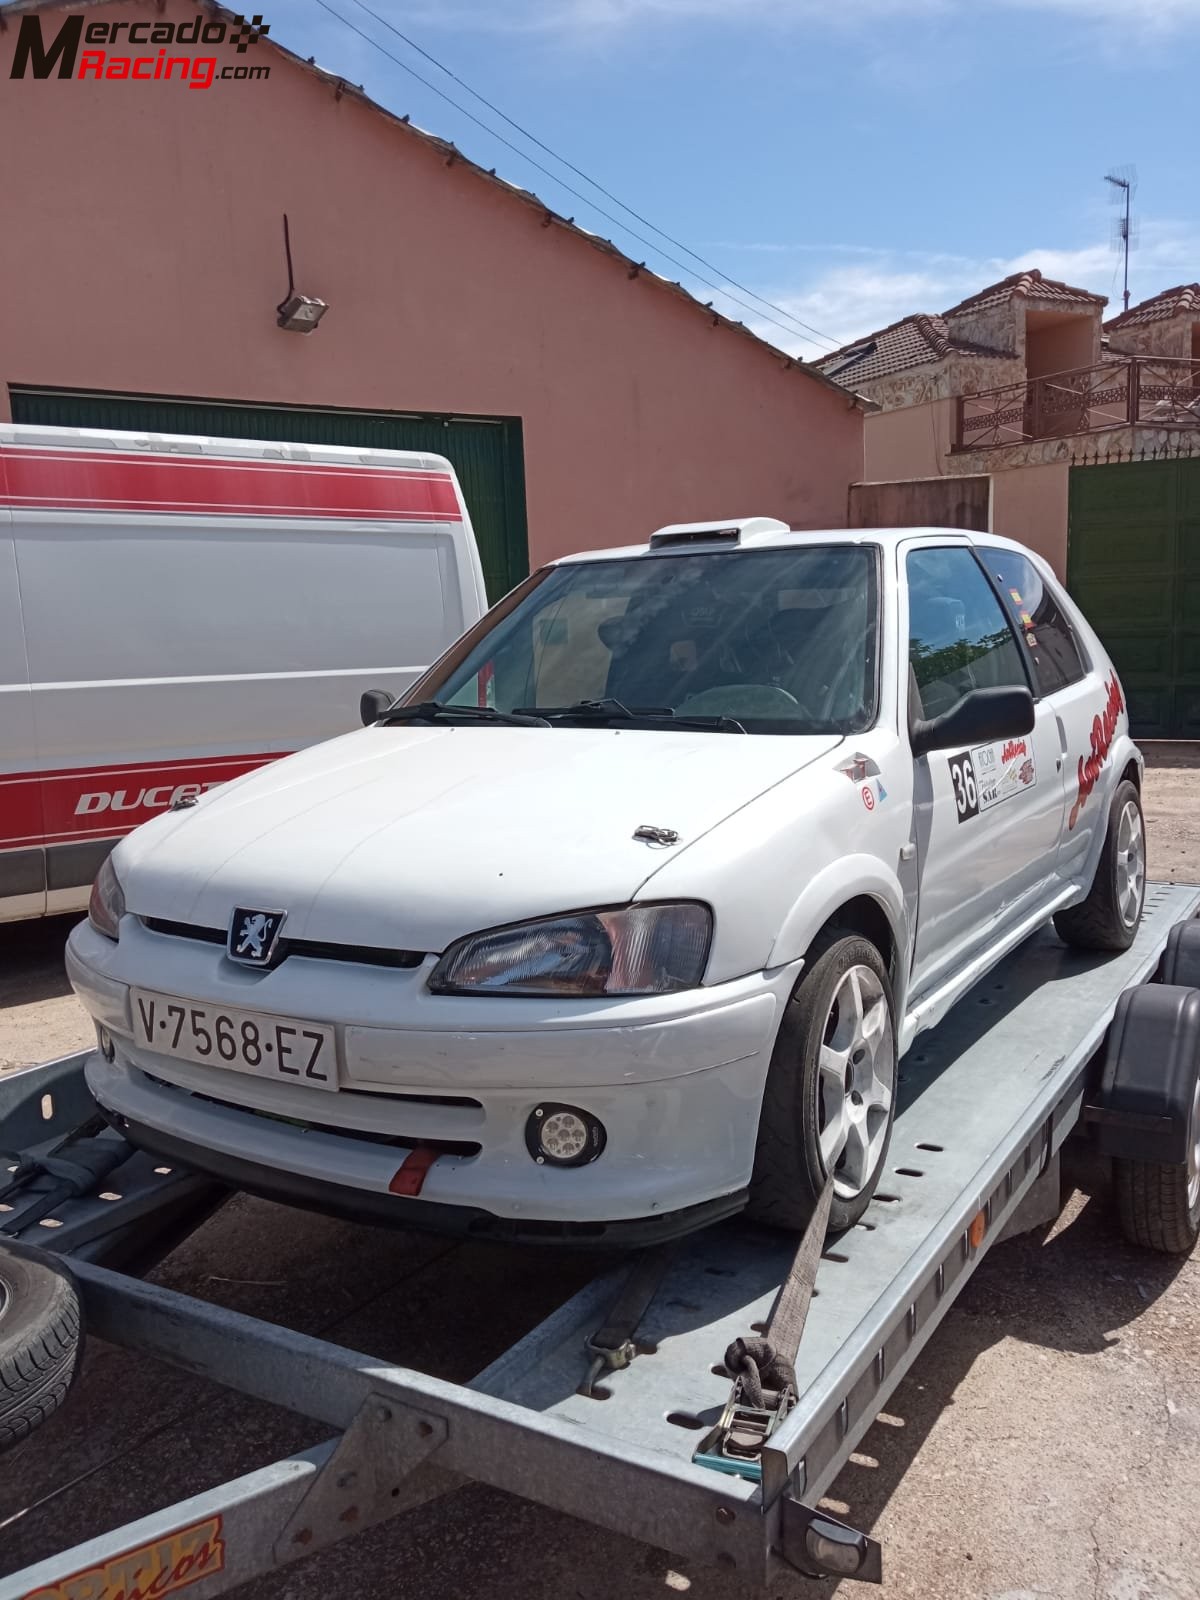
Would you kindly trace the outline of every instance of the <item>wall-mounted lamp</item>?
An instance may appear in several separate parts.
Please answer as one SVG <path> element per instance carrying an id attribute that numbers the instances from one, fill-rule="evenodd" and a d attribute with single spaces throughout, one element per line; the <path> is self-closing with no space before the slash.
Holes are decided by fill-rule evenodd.
<path id="1" fill-rule="evenodd" d="M 288 217 L 285 213 L 283 218 L 285 249 L 288 272 L 288 285 L 286 297 L 277 307 L 277 325 L 284 330 L 308 333 L 314 331 L 328 307 L 323 300 L 298 293 L 295 289 Z"/>

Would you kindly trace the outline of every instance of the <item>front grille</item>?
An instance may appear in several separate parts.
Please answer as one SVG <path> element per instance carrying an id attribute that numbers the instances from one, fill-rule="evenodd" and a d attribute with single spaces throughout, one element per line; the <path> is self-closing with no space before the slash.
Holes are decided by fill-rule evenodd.
<path id="1" fill-rule="evenodd" d="M 410 1136 L 344 1127 L 267 1111 L 242 1104 L 236 1104 L 196 1090 L 189 1090 L 145 1072 L 145 1078 L 159 1087 L 190 1095 L 200 1101 L 228 1110 L 286 1124 L 302 1132 L 324 1133 L 364 1143 L 405 1149 L 422 1148 L 434 1149 L 440 1153 L 468 1158 L 479 1155 L 482 1147 L 478 1141 L 457 1140 L 423 1136 Z M 420 1098 L 406 1095 L 406 1099 Z"/>
<path id="2" fill-rule="evenodd" d="M 426 952 L 391 949 L 280 937 L 275 967 L 291 955 L 400 969 L 416 969 L 426 960 Z M 228 936 L 226 931 L 188 923 L 150 917 L 141 919 L 146 929 L 157 934 L 200 941 L 225 947 Z"/>

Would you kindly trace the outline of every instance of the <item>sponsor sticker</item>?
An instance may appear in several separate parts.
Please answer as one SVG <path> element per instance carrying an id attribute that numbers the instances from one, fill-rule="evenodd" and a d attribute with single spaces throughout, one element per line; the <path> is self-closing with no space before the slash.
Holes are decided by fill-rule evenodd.
<path id="1" fill-rule="evenodd" d="M 61 1582 L 29 1593 L 24 1600 L 160 1600 L 224 1569 L 225 1553 L 221 1516 L 214 1516 L 68 1577 Z"/>
<path id="2" fill-rule="evenodd" d="M 950 757 L 948 764 L 958 823 L 962 823 L 976 817 L 1036 783 L 1036 768 L 1031 735 L 1006 741 L 1000 741 L 966 750 Z"/>
<path id="3" fill-rule="evenodd" d="M 868 811 L 873 811 L 876 802 L 874 793 L 869 784 L 863 784 L 861 791 L 861 795 L 864 806 Z"/>

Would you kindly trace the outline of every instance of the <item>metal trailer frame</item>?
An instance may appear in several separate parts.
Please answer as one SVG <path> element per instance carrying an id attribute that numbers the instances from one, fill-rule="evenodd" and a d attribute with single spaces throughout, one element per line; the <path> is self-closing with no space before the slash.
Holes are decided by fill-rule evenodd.
<path id="1" fill-rule="evenodd" d="M 333 1427 L 338 1437 L 147 1516 L 1 1580 L 0 1600 L 75 1600 L 82 1596 L 163 1596 L 185 1587 L 206 1600 L 473 1479 L 734 1574 L 761 1587 L 781 1563 L 811 1575 L 847 1574 L 879 1580 L 879 1546 L 815 1507 L 995 1240 L 1057 1213 L 1057 1153 L 1099 1087 L 1099 1055 L 1122 993 L 1155 977 L 1172 926 L 1200 913 L 1200 887 L 1150 884 L 1142 924 L 1131 950 L 1104 958 L 1066 949 L 1047 928 L 1002 962 L 906 1057 L 888 1170 L 864 1221 L 824 1249 L 797 1363 L 798 1401 L 764 1445 L 760 1483 L 714 1471 L 692 1459 L 719 1419 L 731 1384 L 720 1362 L 728 1342 L 764 1320 L 791 1265 L 793 1243 L 732 1220 L 676 1246 L 638 1330 L 638 1358 L 603 1378 L 604 1404 L 578 1392 L 588 1363 L 583 1342 L 605 1319 L 624 1277 L 620 1266 L 598 1276 L 468 1385 L 448 1383 L 161 1288 L 98 1264 L 177 1239 L 220 1195 L 207 1181 L 136 1154 L 121 1167 L 120 1190 L 78 1195 L 26 1227 L 15 1208 L 0 1209 L 0 1233 L 61 1251 L 77 1275 L 89 1332 Z M 0 1079 L 0 1145 L 38 1153 L 94 1110 L 83 1084 L 81 1055 Z"/>

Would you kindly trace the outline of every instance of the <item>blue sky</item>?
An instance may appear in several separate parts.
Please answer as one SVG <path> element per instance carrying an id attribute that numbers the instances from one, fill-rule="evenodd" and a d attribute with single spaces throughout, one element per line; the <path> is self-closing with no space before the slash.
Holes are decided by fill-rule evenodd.
<path id="1" fill-rule="evenodd" d="M 811 359 L 829 348 L 794 326 L 797 318 L 841 343 L 914 311 L 938 311 L 1020 265 L 1109 295 L 1119 310 L 1120 282 L 1105 171 L 1134 164 L 1140 239 L 1130 267 L 1133 301 L 1200 275 L 1200 163 L 1196 158 L 1200 0 L 637 0 L 367 0 L 367 4 L 547 144 L 648 219 L 721 269 L 716 276 L 666 244 L 536 148 L 530 154 L 594 201 L 572 196 L 363 40 L 314 0 L 278 0 L 266 13 L 278 42 L 365 87 L 368 93 L 522 186 L 793 352 Z M 524 141 L 352 0 L 326 3 L 519 146 Z M 664 250 L 727 290 L 732 278 L 786 309 L 787 333 L 662 258 Z M 628 223 L 625 229 L 599 215 L 599 206 Z"/>

